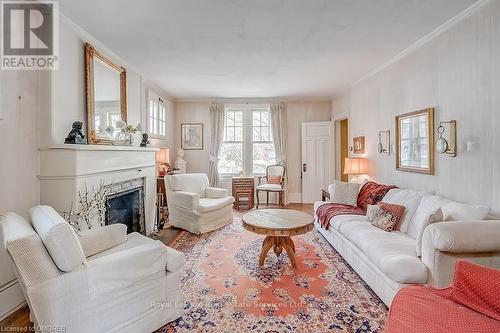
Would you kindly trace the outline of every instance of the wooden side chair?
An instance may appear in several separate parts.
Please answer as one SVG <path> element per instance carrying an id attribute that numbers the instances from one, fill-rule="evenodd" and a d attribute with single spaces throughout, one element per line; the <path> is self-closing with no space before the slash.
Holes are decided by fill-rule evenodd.
<path id="1" fill-rule="evenodd" d="M 262 176 L 258 177 L 258 184 L 256 188 L 257 204 L 256 208 L 258 209 L 260 204 L 259 199 L 259 191 L 265 191 L 267 195 L 267 205 L 269 205 L 269 192 L 278 193 L 279 197 L 279 204 L 282 208 L 284 205 L 283 197 L 285 189 L 285 180 L 286 168 L 281 165 L 272 165 L 267 167 L 266 172 L 266 176 Z M 262 182 L 264 178 L 265 182 Z"/>

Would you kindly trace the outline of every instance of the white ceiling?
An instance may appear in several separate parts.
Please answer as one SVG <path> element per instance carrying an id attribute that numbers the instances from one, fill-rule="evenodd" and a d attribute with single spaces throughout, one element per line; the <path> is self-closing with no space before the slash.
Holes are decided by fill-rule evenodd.
<path id="1" fill-rule="evenodd" d="M 362 77 L 473 4 L 476 0 L 212 0 L 60 0 L 60 7 L 63 14 L 87 31 L 114 52 L 174 97 L 181 98 L 229 97 L 308 97 L 331 96 L 343 90 Z"/>

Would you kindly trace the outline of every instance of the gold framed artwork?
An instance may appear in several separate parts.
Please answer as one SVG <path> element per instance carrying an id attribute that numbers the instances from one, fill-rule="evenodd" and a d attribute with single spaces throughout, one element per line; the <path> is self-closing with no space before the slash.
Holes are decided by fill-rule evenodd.
<path id="1" fill-rule="evenodd" d="M 434 108 L 428 108 L 400 115 L 395 117 L 396 135 L 396 170 L 403 171 L 435 175 L 434 140 Z"/>
<path id="2" fill-rule="evenodd" d="M 360 136 L 358 137 L 354 137 L 353 140 L 353 153 L 356 154 L 364 154 L 365 150 L 365 138 L 364 136 Z"/>
<path id="3" fill-rule="evenodd" d="M 116 121 L 127 121 L 126 84 L 126 69 L 116 64 L 99 52 L 90 44 L 85 43 L 85 72 L 86 94 L 87 124 L 87 132 L 89 144 L 113 144 L 115 141 L 115 135 L 121 130 L 116 127 Z"/>
<path id="4" fill-rule="evenodd" d="M 181 123 L 181 148 L 184 150 L 203 150 L 203 123 Z"/>

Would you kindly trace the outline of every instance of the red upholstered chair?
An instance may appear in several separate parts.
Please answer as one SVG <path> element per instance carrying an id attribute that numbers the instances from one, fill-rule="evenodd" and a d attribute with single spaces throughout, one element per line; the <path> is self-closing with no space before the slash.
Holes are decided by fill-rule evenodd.
<path id="1" fill-rule="evenodd" d="M 384 331 L 385 333 L 416 332 L 435 333 L 440 332 L 483 333 L 500 332 L 500 270 L 493 268 L 478 265 L 465 261 L 458 261 L 455 267 L 454 283 L 449 287 L 444 289 L 437 289 L 427 286 L 413 286 L 401 289 L 395 297 L 392 304 Z"/>

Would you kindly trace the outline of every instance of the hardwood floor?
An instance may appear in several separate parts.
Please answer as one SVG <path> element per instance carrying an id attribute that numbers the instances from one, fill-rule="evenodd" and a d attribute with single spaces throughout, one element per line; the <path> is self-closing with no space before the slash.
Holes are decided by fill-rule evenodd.
<path id="1" fill-rule="evenodd" d="M 27 306 L 25 306 L 14 313 L 5 319 L 0 324 L 0 332 L 27 332 L 32 331 L 33 325 L 29 319 L 29 310 Z M 160 240 L 167 245 L 180 233 L 181 229 L 172 227 L 163 230 L 156 235 L 151 235 L 151 238 Z M 292 209 L 312 213 L 313 208 L 313 204 L 290 204 L 284 208 L 287 209 Z M 234 216 L 238 217 L 242 216 L 249 211 L 238 211 L 234 210 Z M 258 209 L 275 208 L 279 208 L 277 205 L 271 205 L 267 206 L 264 204 Z"/>

